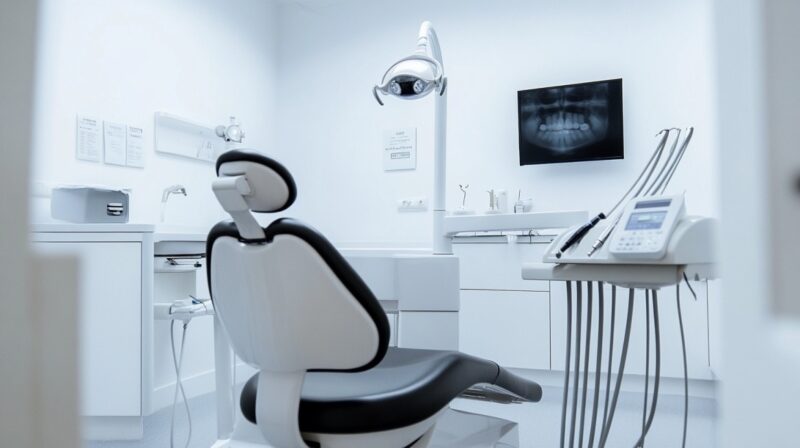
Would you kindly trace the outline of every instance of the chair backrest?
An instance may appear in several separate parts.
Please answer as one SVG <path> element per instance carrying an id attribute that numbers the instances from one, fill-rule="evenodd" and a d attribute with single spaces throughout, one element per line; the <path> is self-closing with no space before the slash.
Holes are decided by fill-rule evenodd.
<path id="1" fill-rule="evenodd" d="M 207 239 L 208 275 L 209 287 L 216 311 L 238 356 L 246 362 L 262 370 L 285 372 L 312 370 L 335 370 L 354 371 L 368 369 L 380 362 L 388 349 L 389 327 L 385 313 L 369 288 L 330 242 L 316 230 L 294 219 L 282 218 L 259 230 L 257 237 L 243 235 L 241 222 L 253 217 L 234 211 L 234 222 L 221 222 L 212 229 Z M 296 188 L 289 172 L 277 162 L 253 151 L 235 150 L 222 155 L 216 164 L 220 187 L 215 184 L 215 193 L 224 207 L 231 213 L 230 193 L 240 194 L 250 212 L 270 213 L 287 209 L 296 198 Z"/>

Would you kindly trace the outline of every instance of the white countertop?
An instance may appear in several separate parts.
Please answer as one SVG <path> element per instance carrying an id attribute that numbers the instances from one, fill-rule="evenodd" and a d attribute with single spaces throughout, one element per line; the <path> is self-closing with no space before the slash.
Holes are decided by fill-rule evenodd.
<path id="1" fill-rule="evenodd" d="M 206 241 L 209 229 L 200 227 L 137 223 L 83 223 L 51 222 L 49 223 L 39 223 L 31 225 L 31 232 L 36 233 L 153 233 L 155 242 L 164 241 Z"/>
<path id="2" fill-rule="evenodd" d="M 154 238 L 155 242 L 164 241 L 206 241 L 210 228 L 186 226 L 164 225 L 155 225 Z"/>
<path id="3" fill-rule="evenodd" d="M 502 231 L 528 230 L 535 229 L 562 229 L 581 224 L 590 219 L 587 211 L 566 210 L 568 211 L 540 211 L 525 213 L 458 215 L 449 215 L 444 218 L 444 227 L 445 233 L 450 235 L 465 232 Z"/>
<path id="4" fill-rule="evenodd" d="M 151 224 L 119 223 L 79 223 L 57 222 L 39 223 L 31 225 L 31 231 L 35 233 L 154 233 L 156 225 Z"/>

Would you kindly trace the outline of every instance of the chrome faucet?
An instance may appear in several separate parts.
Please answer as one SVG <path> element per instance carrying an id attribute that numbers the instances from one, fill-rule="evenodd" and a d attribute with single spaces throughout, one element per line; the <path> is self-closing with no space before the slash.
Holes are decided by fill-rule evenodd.
<path id="1" fill-rule="evenodd" d="M 161 204 L 161 213 L 160 220 L 162 224 L 165 220 L 166 205 L 168 200 L 171 195 L 176 194 L 180 194 L 184 196 L 188 196 L 186 189 L 183 185 L 177 184 L 166 188 L 163 190 Z"/>
<path id="2" fill-rule="evenodd" d="M 164 189 L 162 195 L 162 203 L 166 203 L 170 195 L 175 194 L 182 194 L 183 196 L 187 196 L 186 188 L 183 185 L 178 184 L 170 186 Z"/>

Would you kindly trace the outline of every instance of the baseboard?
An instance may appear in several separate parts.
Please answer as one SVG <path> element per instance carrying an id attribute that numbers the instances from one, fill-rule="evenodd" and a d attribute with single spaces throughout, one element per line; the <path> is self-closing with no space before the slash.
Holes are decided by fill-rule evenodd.
<path id="1" fill-rule="evenodd" d="M 512 368 L 511 371 L 525 378 L 536 382 L 544 387 L 563 388 L 564 384 L 564 372 L 547 370 L 517 369 Z M 689 395 L 694 398 L 716 399 L 717 395 L 718 381 L 695 379 L 689 378 Z M 660 385 L 660 394 L 668 395 L 684 396 L 684 378 L 662 377 Z M 625 374 L 620 392 L 630 392 L 641 393 L 644 388 L 645 380 L 644 375 L 631 375 Z M 589 372 L 589 377 L 593 380 L 595 372 Z M 653 380 L 651 376 L 649 387 L 653 387 Z M 612 388 L 616 376 L 612 374 Z M 605 373 L 602 382 L 605 386 Z"/>
<path id="2" fill-rule="evenodd" d="M 86 416 L 82 418 L 82 438 L 86 440 L 95 441 L 103 441 L 138 440 L 143 437 L 143 418 L 138 416 L 130 417 Z"/>
<path id="3" fill-rule="evenodd" d="M 182 378 L 182 384 L 188 400 L 196 397 L 215 392 L 216 388 L 214 368 L 206 371 Z M 167 407 L 172 406 L 175 390 L 175 381 L 156 387 L 152 392 L 150 402 L 152 406 L 148 415 Z M 236 384 L 239 385 L 256 373 L 256 369 L 244 363 L 237 363 L 236 370 Z"/>

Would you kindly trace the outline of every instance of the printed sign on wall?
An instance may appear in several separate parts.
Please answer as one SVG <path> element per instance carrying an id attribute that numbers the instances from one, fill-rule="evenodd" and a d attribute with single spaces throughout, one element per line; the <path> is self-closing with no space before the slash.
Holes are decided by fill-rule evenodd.
<path id="1" fill-rule="evenodd" d="M 383 166 L 385 171 L 403 170 L 412 170 L 416 169 L 417 135 L 416 128 L 401 128 L 403 129 L 385 130 L 383 134 L 383 147 L 384 151 L 383 160 Z"/>

